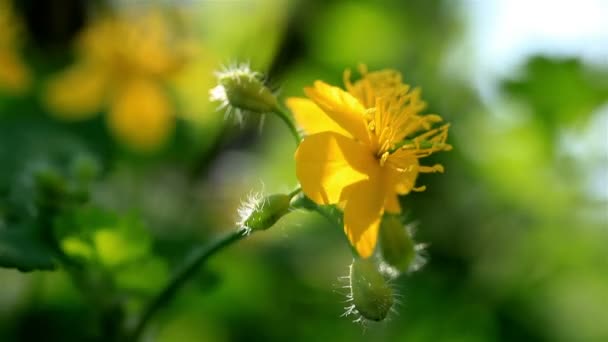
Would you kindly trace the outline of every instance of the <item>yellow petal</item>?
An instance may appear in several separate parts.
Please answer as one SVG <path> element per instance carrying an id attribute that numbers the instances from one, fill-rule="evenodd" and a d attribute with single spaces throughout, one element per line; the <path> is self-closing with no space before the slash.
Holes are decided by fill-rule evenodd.
<path id="1" fill-rule="evenodd" d="M 179 46 L 175 43 L 179 42 L 171 30 L 166 18 L 159 11 L 153 11 L 142 16 L 131 22 L 123 22 L 124 37 L 128 50 L 128 56 L 134 65 L 140 68 L 147 73 L 157 75 L 165 75 L 178 69 L 182 64 L 183 56 L 179 55 Z"/>
<path id="2" fill-rule="evenodd" d="M 344 199 L 342 195 L 344 188 L 354 183 L 367 179 L 372 175 L 378 173 L 379 165 L 371 152 L 363 145 L 351 139 L 333 132 L 324 132 L 305 137 L 295 153 L 296 165 L 296 174 L 300 182 L 303 192 L 317 204 L 335 204 Z"/>
<path id="3" fill-rule="evenodd" d="M 345 232 L 350 242 L 355 248 L 362 258 L 367 258 L 372 255 L 376 245 L 380 221 L 384 211 L 385 193 L 383 190 L 382 183 L 377 177 L 373 177 L 368 180 L 359 182 L 350 186 L 348 190 L 348 199 L 344 211 L 344 226 Z"/>
<path id="4" fill-rule="evenodd" d="M 417 158 L 411 151 L 405 150 L 398 150 L 391 154 L 386 161 L 385 170 L 385 179 L 392 179 L 393 184 L 395 184 L 395 191 L 399 194 L 404 195 L 409 193 L 414 187 L 419 171 L 419 163 Z"/>
<path id="5" fill-rule="evenodd" d="M 29 71 L 18 56 L 10 51 L 0 51 L 0 87 L 16 93 L 23 93 L 28 87 L 30 83 L 30 78 Z"/>
<path id="6" fill-rule="evenodd" d="M 305 88 L 306 95 L 310 98 L 334 121 L 340 126 L 347 131 L 354 137 L 364 143 L 369 144 L 370 139 L 365 118 L 365 109 L 361 103 L 354 97 L 350 94 L 337 87 L 331 86 L 321 81 L 316 81 L 313 88 Z"/>
<path id="7" fill-rule="evenodd" d="M 307 135 L 310 135 L 322 132 L 329 131 L 338 133 L 350 138 L 353 136 L 334 121 L 325 113 L 312 101 L 308 99 L 292 97 L 287 99 L 286 104 L 293 114 L 298 125 L 303 128 Z"/>
<path id="8" fill-rule="evenodd" d="M 384 205 L 386 211 L 393 214 L 397 214 L 401 212 L 401 207 L 398 196 L 399 194 L 398 189 L 401 183 L 406 176 L 397 170 L 394 165 L 389 162 L 382 169 L 381 178 L 382 176 L 382 184 L 386 195 Z"/>
<path id="9" fill-rule="evenodd" d="M 116 98 L 108 115 L 108 124 L 113 134 L 120 140 L 132 148 L 144 152 L 157 150 L 165 143 L 173 129 L 174 123 L 171 106 L 167 97 L 162 88 L 154 82 L 143 79 L 136 79 L 129 82 L 121 89 Z"/>
<path id="10" fill-rule="evenodd" d="M 79 35 L 76 46 L 80 55 L 85 58 L 100 63 L 109 63 L 117 57 L 116 48 L 119 44 L 118 41 L 124 40 L 124 33 L 121 29 L 118 19 L 113 18 L 105 18 L 92 21 Z M 123 48 L 128 47 L 123 44 Z"/>
<path id="11" fill-rule="evenodd" d="M 63 73 L 56 76 L 47 84 L 44 100 L 51 110 L 53 115 L 62 119 L 69 120 L 82 120 L 90 118 L 98 112 L 101 108 L 109 90 L 109 81 L 107 70 L 98 65 L 86 65 L 83 64 L 72 67 Z"/>

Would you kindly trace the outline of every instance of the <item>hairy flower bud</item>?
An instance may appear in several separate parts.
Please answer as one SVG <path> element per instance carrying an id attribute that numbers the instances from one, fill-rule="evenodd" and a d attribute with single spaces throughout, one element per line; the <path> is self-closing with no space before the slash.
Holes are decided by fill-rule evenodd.
<path id="1" fill-rule="evenodd" d="M 284 194 L 275 194 L 264 197 L 253 195 L 239 208 L 239 220 L 238 225 L 243 228 L 247 229 L 248 232 L 258 230 L 265 230 L 271 227 L 282 217 L 288 213 L 291 199 L 290 195 Z"/>
<path id="2" fill-rule="evenodd" d="M 221 102 L 220 109 L 227 108 L 227 114 L 235 113 L 238 120 L 241 121 L 243 112 L 264 113 L 275 111 L 277 109 L 278 103 L 276 96 L 267 86 L 261 73 L 251 70 L 248 65 L 244 64 L 237 67 L 229 68 L 217 73 L 218 85 L 210 91 L 210 101 Z"/>
<path id="3" fill-rule="evenodd" d="M 415 244 L 410 235 L 397 216 L 390 215 L 383 218 L 379 237 L 382 257 L 385 262 L 399 271 L 404 272 L 409 269 L 416 256 Z"/>
<path id="4" fill-rule="evenodd" d="M 361 321 L 365 319 L 373 321 L 380 321 L 384 320 L 390 311 L 394 303 L 394 290 L 378 269 L 378 267 L 374 261 L 370 259 L 355 259 L 350 267 L 349 280 L 349 285 L 351 292 L 348 299 L 352 301 L 352 306 L 348 307 L 345 315 L 355 314 L 360 317 L 355 321 Z"/>

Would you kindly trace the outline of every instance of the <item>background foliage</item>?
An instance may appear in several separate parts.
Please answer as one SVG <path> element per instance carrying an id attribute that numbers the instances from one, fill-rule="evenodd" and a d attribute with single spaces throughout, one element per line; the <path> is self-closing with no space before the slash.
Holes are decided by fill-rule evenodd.
<path id="1" fill-rule="evenodd" d="M 417 225 L 417 239 L 428 244 L 429 263 L 419 272 L 394 283 L 403 297 L 398 312 L 388 321 L 363 328 L 341 317 L 345 295 L 338 277 L 345 274 L 352 255 L 341 230 L 314 213 L 293 212 L 271 230 L 256 235 L 214 258 L 156 319 L 145 337 L 158 341 L 369 341 L 607 341 L 608 327 L 603 321 L 608 313 L 608 254 L 606 104 L 608 100 L 608 66 L 591 64 L 575 57 L 532 56 L 510 75 L 492 85 L 496 95 L 493 101 L 484 100 L 465 72 L 477 68 L 466 55 L 452 53 L 469 42 L 466 17 L 454 1 L 191 1 L 169 6 L 163 1 L 155 5 L 193 49 L 181 71 L 167 78 L 163 88 L 175 109 L 175 125 L 167 142 L 154 151 L 142 151 L 120 142 L 105 123 L 106 108 L 83 122 L 61 119 L 44 104 L 49 81 L 81 58 L 71 44 L 92 19 L 109 8 L 104 1 L 55 0 L 47 2 L 15 1 L 15 39 L 0 38 L 0 79 L 18 69 L 9 57 L 17 55 L 29 74 L 21 87 L 0 82 L 0 267 L 0 320 L 0 341 L 57 341 L 113 339 L 119 323 L 140 312 L 143 303 L 162 288 L 175 266 L 189 249 L 232 227 L 238 202 L 252 190 L 285 191 L 296 185 L 292 145 L 286 129 L 269 117 L 260 131 L 261 117 L 249 117 L 242 128 L 224 119 L 206 99 L 214 81 L 212 73 L 222 62 L 247 59 L 255 68 L 267 71 L 284 96 L 302 96 L 302 88 L 318 78 L 339 85 L 343 69 L 365 61 L 371 69 L 391 67 L 402 71 L 407 82 L 421 87 L 430 109 L 452 123 L 450 141 L 455 150 L 436 158 L 446 166 L 446 174 L 422 176 L 420 184 L 429 184 L 427 191 L 406 196 L 401 202 Z M 142 11 L 151 4 L 112 2 L 115 11 Z"/>

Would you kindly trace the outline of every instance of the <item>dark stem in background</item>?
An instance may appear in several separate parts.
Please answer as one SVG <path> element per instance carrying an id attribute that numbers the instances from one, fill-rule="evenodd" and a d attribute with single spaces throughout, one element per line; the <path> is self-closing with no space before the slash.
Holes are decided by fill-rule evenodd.
<path id="1" fill-rule="evenodd" d="M 195 160 L 190 169 L 190 180 L 196 180 L 203 179 L 207 178 L 207 175 L 213 165 L 213 163 L 221 153 L 225 150 L 228 139 L 226 138 L 229 136 L 227 126 L 225 121 L 223 125 L 220 129 L 220 131 L 217 136 L 202 156 Z"/>

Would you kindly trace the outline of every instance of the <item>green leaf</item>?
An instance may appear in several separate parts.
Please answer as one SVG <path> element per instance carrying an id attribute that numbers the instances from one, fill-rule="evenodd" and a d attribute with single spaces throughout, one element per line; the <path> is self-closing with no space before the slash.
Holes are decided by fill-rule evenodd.
<path id="1" fill-rule="evenodd" d="M 579 120 L 585 120 L 599 106 L 608 100 L 608 84 L 606 71 L 596 70 L 577 59 L 556 59 L 537 56 L 528 60 L 520 77 L 503 81 L 501 87 L 506 94 L 527 104 L 531 107 L 534 116 L 543 124 L 549 135 L 553 136 L 560 126 L 571 124 Z"/>
<path id="2" fill-rule="evenodd" d="M 152 238 L 136 215 L 126 215 L 122 216 L 93 207 L 85 207 L 61 216 L 55 221 L 54 230 L 64 253 L 83 262 L 95 264 L 107 269 L 119 268 L 140 260 L 148 256 L 151 248 Z"/>
<path id="3" fill-rule="evenodd" d="M 44 243 L 34 227 L 21 226 L 5 227 L 0 226 L 0 267 L 15 268 L 23 272 L 38 270 L 51 270 L 55 269 L 56 265 L 54 254 L 50 247 Z"/>

